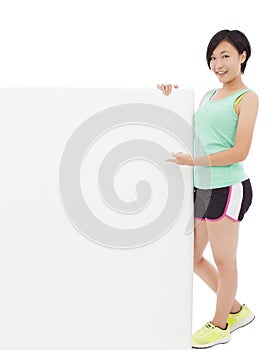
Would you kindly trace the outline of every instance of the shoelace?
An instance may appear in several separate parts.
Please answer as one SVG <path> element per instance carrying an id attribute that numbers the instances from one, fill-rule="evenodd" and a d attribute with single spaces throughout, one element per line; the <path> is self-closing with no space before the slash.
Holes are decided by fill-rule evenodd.
<path id="1" fill-rule="evenodd" d="M 197 333 L 196 331 L 196 335 L 200 337 L 203 337 L 210 333 L 210 330 L 215 328 L 215 326 L 210 323 L 206 323 Z"/>

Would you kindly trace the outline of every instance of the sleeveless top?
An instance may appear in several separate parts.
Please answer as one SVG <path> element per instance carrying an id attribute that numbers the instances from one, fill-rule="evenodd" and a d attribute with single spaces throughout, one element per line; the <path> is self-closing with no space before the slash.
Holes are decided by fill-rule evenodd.
<path id="1" fill-rule="evenodd" d="M 195 114 L 194 119 L 194 157 L 200 157 L 232 148 L 235 144 L 236 136 L 236 132 L 238 121 L 238 116 L 235 111 L 235 106 L 242 96 L 251 89 L 246 89 L 240 90 L 224 98 L 217 100 L 210 100 L 216 91 L 215 89 L 209 92 L 203 100 Z M 234 164 L 221 166 L 194 166 L 194 186 L 203 189 L 209 189 L 229 186 L 247 179 L 248 177 L 245 172 L 242 161 Z"/>

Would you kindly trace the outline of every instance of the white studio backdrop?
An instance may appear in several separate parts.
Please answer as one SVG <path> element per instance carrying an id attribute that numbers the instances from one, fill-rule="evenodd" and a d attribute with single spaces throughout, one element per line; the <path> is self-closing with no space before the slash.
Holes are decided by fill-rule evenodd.
<path id="1" fill-rule="evenodd" d="M 0 348 L 5 350 L 28 349 L 105 350 L 109 348 L 121 350 L 127 349 L 188 350 L 190 346 L 192 326 L 193 194 L 192 169 L 166 161 L 172 151 L 191 151 L 193 143 L 193 90 L 180 90 L 169 98 L 163 97 L 157 89 L 61 89 L 0 89 L 2 123 L 0 141 L 1 149 L 0 166 L 1 192 L 0 281 L 1 329 Z"/>
<path id="2" fill-rule="evenodd" d="M 268 332 L 269 296 L 271 292 L 265 276 L 269 276 L 269 265 L 266 261 L 270 253 L 269 234 L 269 206 L 270 190 L 268 186 L 268 172 L 265 168 L 269 160 L 269 142 L 271 125 L 269 99 L 270 70 L 268 66 L 268 58 L 271 54 L 269 26 L 270 19 L 269 3 L 264 0 L 254 2 L 229 0 L 224 3 L 210 3 L 199 0 L 186 1 L 174 0 L 139 0 L 135 2 L 123 0 L 102 0 L 98 1 L 88 0 L 49 0 L 45 2 L 40 0 L 12 1 L 1 1 L 0 22 L 1 37 L 0 76 L 0 87 L 5 88 L 13 87 L 100 88 L 155 88 L 157 83 L 169 83 L 178 84 L 183 88 L 192 88 L 195 93 L 195 109 L 206 91 L 219 86 L 216 79 L 208 69 L 205 59 L 206 48 L 211 36 L 221 29 L 239 29 L 247 35 L 252 46 L 252 55 L 248 62 L 243 81 L 259 95 L 260 107 L 252 145 L 246 164 L 246 168 L 253 184 L 254 196 L 254 203 L 241 226 L 240 242 L 238 250 L 239 281 L 238 292 L 239 301 L 246 301 L 258 317 L 252 327 L 236 334 L 226 348 L 233 349 L 244 347 L 244 338 L 253 348 L 265 348 L 265 341 L 261 334 Z M 194 282 L 194 307 L 193 322 L 195 331 L 212 316 L 215 305 L 215 295 L 195 277 Z M 5 116 L 0 115 L 2 125 L 5 121 Z"/>

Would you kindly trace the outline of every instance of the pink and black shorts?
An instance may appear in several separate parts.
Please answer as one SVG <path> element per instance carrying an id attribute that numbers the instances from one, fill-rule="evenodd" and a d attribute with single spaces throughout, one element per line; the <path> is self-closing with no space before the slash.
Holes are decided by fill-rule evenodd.
<path id="1" fill-rule="evenodd" d="M 194 215 L 196 219 L 215 221 L 221 220 L 222 218 L 226 216 L 235 221 L 242 221 L 244 215 L 250 207 L 252 200 L 252 196 L 253 196 L 251 184 L 249 179 L 241 182 L 230 186 L 220 188 L 210 189 L 202 189 L 194 188 Z"/>

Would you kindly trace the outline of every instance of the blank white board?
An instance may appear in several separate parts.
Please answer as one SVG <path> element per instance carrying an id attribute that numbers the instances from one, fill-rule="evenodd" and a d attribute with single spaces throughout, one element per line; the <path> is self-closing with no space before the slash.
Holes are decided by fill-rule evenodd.
<path id="1" fill-rule="evenodd" d="M 192 169 L 166 161 L 172 152 L 192 152 L 193 90 L 180 90 L 166 97 L 158 89 L 74 89 L 54 88 L 18 89 L 0 89 L 1 132 L 0 137 L 0 189 L 1 230 L 0 241 L 0 325 L 1 329 L 0 348 L 7 350 L 27 349 L 32 350 L 90 350 L 139 350 L 186 350 L 190 348 L 191 328 L 193 226 L 193 202 Z"/>

